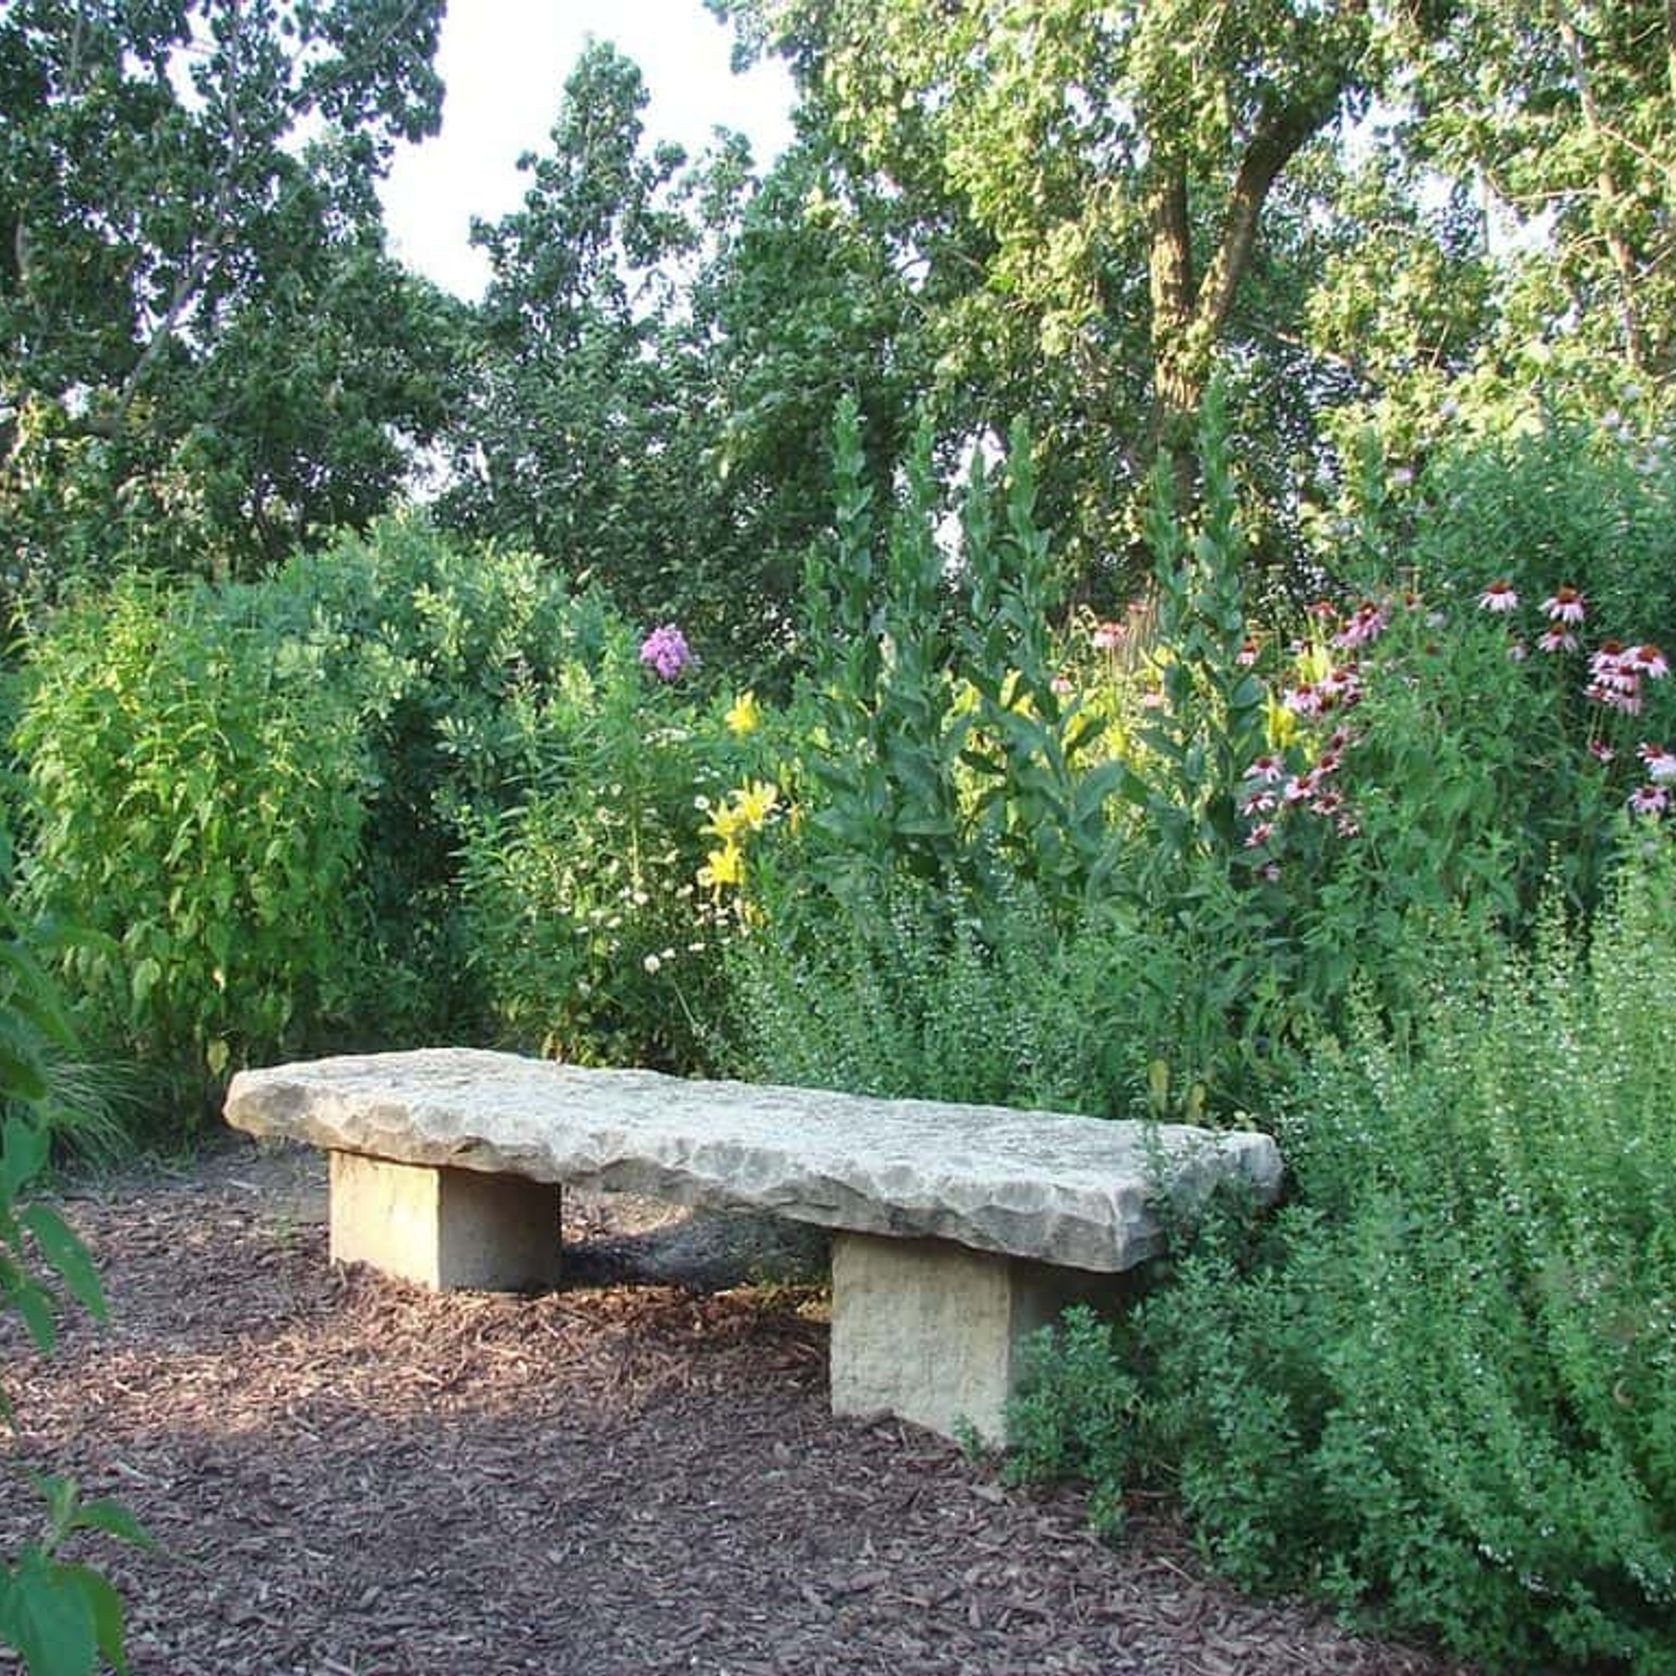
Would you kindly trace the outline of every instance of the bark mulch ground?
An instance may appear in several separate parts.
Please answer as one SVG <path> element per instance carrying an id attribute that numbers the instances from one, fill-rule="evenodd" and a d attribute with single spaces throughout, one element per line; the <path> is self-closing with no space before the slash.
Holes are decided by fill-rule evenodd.
<path id="1" fill-rule="evenodd" d="M 537 1298 L 443 1295 L 326 1263 L 322 1166 L 313 1154 L 260 1155 L 240 1145 L 183 1174 L 134 1177 L 68 1196 L 67 1213 L 99 1257 L 109 1290 L 110 1325 L 70 1324 L 55 1357 L 35 1358 L 13 1320 L 0 1321 L 0 1363 L 20 1428 L 4 1451 L 127 1502 L 159 1542 L 154 1554 L 90 1545 L 129 1603 L 131 1665 L 137 1676 L 462 1676 L 699 1671 L 719 1676 L 1042 1676 L 1058 1672 L 1440 1676 L 1447 1667 L 1418 1651 L 1356 1638 L 1307 1608 L 1247 1601 L 1205 1575 L 1167 1514 L 1141 1507 L 1119 1549 L 1088 1535 L 1077 1494 L 1002 1490 L 987 1469 L 914 1427 L 830 1417 L 819 1290 L 784 1283 L 719 1286 L 739 1264 L 726 1224 L 662 1221 L 642 1205 L 567 1198 L 567 1232 L 583 1237 L 565 1290 Z M 36 1532 L 33 1504 L 11 1472 L 0 1474 L 0 1555 Z"/>

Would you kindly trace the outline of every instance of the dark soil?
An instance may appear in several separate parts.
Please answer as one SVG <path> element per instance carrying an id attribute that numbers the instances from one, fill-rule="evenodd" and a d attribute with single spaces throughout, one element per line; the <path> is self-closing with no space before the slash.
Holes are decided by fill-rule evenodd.
<path id="1" fill-rule="evenodd" d="M 20 1430 L 4 1448 L 33 1469 L 74 1474 L 88 1493 L 120 1496 L 158 1541 L 151 1555 L 90 1541 L 85 1554 L 112 1574 L 126 1599 L 135 1676 L 494 1676 L 511 1672 L 974 1676 L 1091 1672 L 1240 1676 L 1322 1672 L 1438 1676 L 1448 1668 L 1420 1652 L 1356 1638 L 1308 1608 L 1250 1602 L 1205 1575 L 1167 1513 L 1142 1503 L 1118 1549 L 1088 1535 L 1077 1494 L 1009 1491 L 951 1446 L 909 1425 L 836 1421 L 828 1412 L 821 1292 L 787 1280 L 803 1247 L 763 1241 L 762 1225 L 687 1218 L 639 1203 L 567 1197 L 567 1231 L 580 1241 L 566 1289 L 547 1296 L 441 1295 L 326 1262 L 322 1163 L 311 1153 L 260 1154 L 239 1144 L 182 1175 L 137 1176 L 68 1196 L 66 1211 L 104 1267 L 112 1323 L 73 1322 L 50 1360 L 28 1352 L 16 1319 L 0 1319 L 0 1359 Z M 34 1503 L 21 1478 L 0 1473 L 0 1555 L 38 1532 Z"/>

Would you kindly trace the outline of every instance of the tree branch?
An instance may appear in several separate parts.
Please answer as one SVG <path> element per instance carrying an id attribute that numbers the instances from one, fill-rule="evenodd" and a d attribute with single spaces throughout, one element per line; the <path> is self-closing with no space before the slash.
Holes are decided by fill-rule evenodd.
<path id="1" fill-rule="evenodd" d="M 1595 99 L 1592 78 L 1581 38 L 1562 1 L 1555 8 L 1557 26 L 1570 58 L 1585 126 L 1599 153 L 1595 179 L 1602 212 L 1602 231 L 1617 279 L 1626 352 L 1632 369 L 1644 375 L 1648 369 L 1648 348 L 1635 297 L 1636 257 L 1620 226 L 1619 207 L 1622 195 L 1612 169 L 1608 137 Z"/>

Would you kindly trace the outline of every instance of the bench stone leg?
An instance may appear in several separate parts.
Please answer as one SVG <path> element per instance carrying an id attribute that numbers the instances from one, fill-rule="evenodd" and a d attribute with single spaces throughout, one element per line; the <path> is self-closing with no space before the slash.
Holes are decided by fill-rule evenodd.
<path id="1" fill-rule="evenodd" d="M 335 1150 L 330 1155 L 330 1256 L 334 1262 L 365 1262 L 385 1273 L 438 1289 L 530 1290 L 557 1284 L 561 1260 L 559 1187 L 512 1175 L 406 1164 Z"/>
<path id="2" fill-rule="evenodd" d="M 833 1412 L 842 1416 L 889 1413 L 955 1439 L 969 1427 L 988 1444 L 1005 1443 L 1005 1404 L 1020 1382 L 1022 1341 L 1073 1303 L 1111 1304 L 1116 1290 L 1115 1279 L 972 1250 L 948 1242 L 841 1233 L 835 1237 L 832 1262 L 831 1388 Z"/>

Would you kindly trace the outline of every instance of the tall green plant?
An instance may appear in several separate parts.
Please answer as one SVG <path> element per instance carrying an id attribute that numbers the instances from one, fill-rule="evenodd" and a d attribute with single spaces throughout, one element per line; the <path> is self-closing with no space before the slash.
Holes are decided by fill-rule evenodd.
<path id="1" fill-rule="evenodd" d="M 742 747 L 714 712 L 706 713 L 641 665 L 631 636 L 617 628 L 596 666 L 573 663 L 531 716 L 531 778 L 505 808 L 486 798 L 466 817 L 459 880 L 468 956 L 500 1039 L 572 1061 L 648 1065 L 687 1073 L 709 1067 L 719 1026 L 719 945 L 729 922 L 697 889 L 715 811 L 736 783 Z"/>
<path id="2" fill-rule="evenodd" d="M 876 528 L 873 490 L 866 480 L 858 410 L 852 399 L 840 408 L 835 431 L 836 522 L 834 539 L 812 558 L 805 593 L 805 634 L 817 728 L 805 766 L 810 784 L 809 843 L 827 877 L 877 886 L 898 876 L 983 896 L 1003 871 L 1070 909 L 1100 878 L 1109 853 L 1106 804 L 1117 770 L 1094 759 L 1104 722 L 1059 689 L 1060 654 L 1053 625 L 1058 601 L 1049 537 L 1036 522 L 1036 480 L 1028 434 L 1016 426 L 1001 483 L 992 483 L 980 457 L 973 462 L 955 546 L 941 539 L 941 498 L 932 465 L 930 425 L 921 425 L 884 533 Z"/>
<path id="3" fill-rule="evenodd" d="M 19 897 L 29 911 L 87 928 L 58 958 L 61 974 L 104 1050 L 163 1072 L 188 1101 L 209 1091 L 229 1067 L 317 1041 L 345 995 L 356 926 L 350 891 L 362 821 L 363 762 L 352 704 L 328 670 L 323 646 L 273 635 L 244 596 L 128 580 L 106 597 L 62 612 L 33 642 L 14 743 L 25 763 L 26 792 Z"/>
<path id="4" fill-rule="evenodd" d="M 833 538 L 812 551 L 805 588 L 805 636 L 818 733 L 806 766 L 814 796 L 808 818 L 811 842 L 818 845 L 839 888 L 867 893 L 898 870 L 921 880 L 951 882 L 969 877 L 971 862 L 959 792 L 959 761 L 970 718 L 958 709 L 951 672 L 951 595 L 945 558 L 936 541 L 938 491 L 932 468 L 930 427 L 921 425 L 904 470 L 905 490 L 882 531 L 878 531 L 862 443 L 859 408 L 852 396 L 841 403 L 834 431 L 836 518 Z"/>
<path id="5" fill-rule="evenodd" d="M 1242 531 L 1225 395 L 1220 380 L 1212 385 L 1201 414 L 1197 442 L 1201 485 L 1197 519 L 1189 526 L 1179 505 L 1173 472 L 1155 470 L 1145 519 L 1156 599 L 1155 646 L 1163 703 L 1138 731 L 1146 756 L 1146 773 L 1128 776 L 1129 795 L 1146 813 L 1156 861 L 1170 867 L 1192 856 L 1210 856 L 1225 864 L 1237 853 L 1243 834 L 1237 815 L 1244 770 L 1265 748 L 1268 692 L 1249 657 L 1251 628 L 1246 609 L 1247 542 Z"/>
<path id="6" fill-rule="evenodd" d="M 961 761 L 978 778 L 974 810 L 979 831 L 998 848 L 1011 872 L 1032 884 L 1059 913 L 1074 915 L 1103 889 L 1115 859 L 1108 802 L 1123 777 L 1122 763 L 1100 753 L 1108 723 L 1063 679 L 1064 649 L 1055 623 L 1062 603 L 1050 536 L 1037 522 L 1037 479 L 1029 433 L 1021 421 L 1013 425 L 999 497 L 992 491 L 981 453 L 974 456 L 961 526 L 961 558 L 966 607 L 960 626 L 961 672 L 977 698 L 975 724 Z"/>
<path id="7" fill-rule="evenodd" d="M 74 1046 L 68 1019 L 50 977 L 19 936 L 9 913 L 0 909 L 0 1310 L 15 1309 L 38 1350 L 49 1351 L 55 1346 L 60 1299 L 53 1280 L 90 1314 L 103 1320 L 106 1307 L 97 1271 L 83 1244 L 52 1207 L 29 1196 L 49 1161 L 52 1135 L 41 1113 L 52 1094 L 51 1049 L 67 1053 Z M 84 1502 L 72 1480 L 47 1475 L 33 1481 L 44 1503 L 46 1530 L 12 1556 L 0 1555 L 0 1642 L 18 1651 L 30 1676 L 88 1676 L 101 1656 L 117 1671 L 125 1671 L 123 1602 L 106 1578 L 93 1567 L 61 1557 L 64 1545 L 80 1531 L 101 1531 L 143 1546 L 147 1538 L 127 1510 L 109 1499 Z M 11 1406 L 0 1386 L 0 1423 L 11 1423 Z"/>

